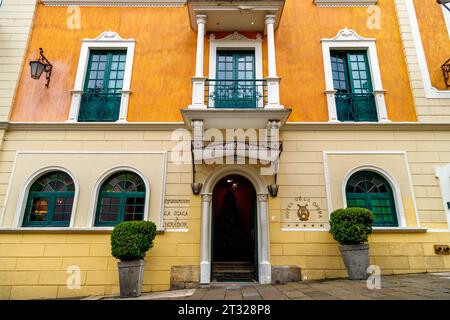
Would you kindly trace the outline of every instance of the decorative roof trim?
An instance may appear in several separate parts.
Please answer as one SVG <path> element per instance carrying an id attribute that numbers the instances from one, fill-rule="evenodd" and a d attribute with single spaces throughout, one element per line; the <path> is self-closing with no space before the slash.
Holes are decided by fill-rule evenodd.
<path id="1" fill-rule="evenodd" d="M 314 0 L 314 3 L 319 7 L 365 7 L 378 4 L 378 0 Z"/>
<path id="2" fill-rule="evenodd" d="M 42 0 L 43 4 L 47 6 L 82 6 L 105 7 L 182 7 L 186 4 L 186 0 L 126 0 Z"/>

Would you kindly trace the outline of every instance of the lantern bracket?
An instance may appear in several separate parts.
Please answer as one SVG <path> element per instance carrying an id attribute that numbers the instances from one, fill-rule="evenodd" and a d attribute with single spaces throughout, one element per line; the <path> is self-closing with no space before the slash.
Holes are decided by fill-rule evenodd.
<path id="1" fill-rule="evenodd" d="M 44 55 L 44 52 L 42 48 L 39 48 L 39 51 L 40 55 L 38 60 L 30 62 L 30 66 L 33 63 L 38 63 L 42 65 L 43 66 L 43 70 L 42 72 L 41 70 L 41 74 L 35 75 L 35 77 L 32 76 L 33 79 L 39 79 L 42 73 L 45 72 L 47 81 L 45 85 L 48 89 L 52 72 L 53 66 L 49 61 Z"/>

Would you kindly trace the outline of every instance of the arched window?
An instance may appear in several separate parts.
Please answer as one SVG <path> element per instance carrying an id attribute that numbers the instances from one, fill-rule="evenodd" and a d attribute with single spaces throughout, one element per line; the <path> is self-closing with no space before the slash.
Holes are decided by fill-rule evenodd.
<path id="1" fill-rule="evenodd" d="M 67 173 L 60 171 L 53 171 L 42 176 L 31 186 L 28 197 L 23 222 L 23 226 L 28 227 L 38 226 L 53 227 L 68 227 L 70 223 L 74 199 L 75 187 L 73 180 Z"/>
<path id="2" fill-rule="evenodd" d="M 106 180 L 101 187 L 98 198 L 95 223 L 96 226 L 113 226 L 123 221 L 128 221 L 143 220 L 144 215 L 146 188 L 143 180 L 135 173 L 127 171 L 122 171 L 113 175 Z"/>
<path id="3" fill-rule="evenodd" d="M 380 175 L 371 171 L 360 171 L 353 174 L 349 179 L 346 186 L 347 207 L 360 207 L 369 209 L 375 214 L 375 226 L 398 226 L 398 222 L 393 191 L 389 183 Z"/>

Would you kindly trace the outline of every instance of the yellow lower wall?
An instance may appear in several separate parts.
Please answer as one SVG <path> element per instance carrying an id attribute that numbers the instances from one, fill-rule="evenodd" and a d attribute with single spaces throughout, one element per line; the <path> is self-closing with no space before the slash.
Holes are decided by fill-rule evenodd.
<path id="1" fill-rule="evenodd" d="M 433 244 L 450 244 L 450 232 L 441 232 L 448 228 L 439 181 L 435 174 L 435 168 L 450 164 L 450 133 L 446 131 L 404 131 L 400 130 L 384 131 L 299 131 L 281 131 L 284 150 L 281 159 L 278 181 L 280 188 L 279 197 L 269 201 L 271 264 L 276 265 L 299 265 L 307 279 L 346 277 L 345 269 L 336 243 L 328 233 L 323 231 L 283 231 L 281 217 L 288 204 L 300 195 L 310 197 L 320 205 L 324 212 L 328 212 L 323 151 L 406 151 L 411 183 L 403 177 L 406 164 L 403 159 L 395 161 L 402 166 L 398 170 L 374 157 L 367 159 L 363 156 L 352 155 L 352 162 L 358 157 L 360 165 L 374 164 L 382 167 L 396 177 L 402 187 L 402 193 L 414 191 L 418 214 L 422 227 L 436 229 L 424 234 L 403 233 L 387 234 L 375 234 L 369 238 L 372 263 L 378 265 L 385 274 L 450 270 L 450 256 L 436 256 L 433 250 Z M 170 150 L 176 143 L 170 140 L 171 131 L 35 131 L 17 130 L 6 132 L 0 155 L 0 209 L 4 208 L 10 182 L 12 171 L 25 169 L 15 164 L 18 151 L 114 151 L 169 151 L 166 185 L 166 198 L 189 199 L 188 232 L 166 232 L 157 236 L 154 248 L 148 253 L 143 291 L 165 290 L 169 288 L 171 265 L 199 265 L 201 200 L 199 196 L 193 196 L 190 187 L 192 166 L 188 164 L 177 165 L 171 161 Z M 116 261 L 110 256 L 109 235 L 92 230 L 84 234 L 74 230 L 61 234 L 46 232 L 34 233 L 19 231 L 0 231 L 0 298 L 11 299 L 64 298 L 118 293 L 118 275 Z M 71 265 L 80 265 L 82 285 L 81 290 L 67 290 L 66 283 L 68 277 L 67 268 Z M 351 157 L 346 155 L 344 160 L 335 156 L 329 156 L 328 166 L 333 177 L 346 171 Z M 76 214 L 80 219 L 79 228 L 88 226 L 85 218 L 91 191 L 84 185 L 85 196 L 80 196 Z M 217 166 L 197 166 L 197 180 L 203 182 Z M 339 183 L 332 187 L 334 208 L 340 207 Z M 16 226 L 5 223 L 14 220 L 12 215 L 5 217 L 2 227 L 11 228 Z M 417 227 L 414 215 L 410 215 L 407 226 Z M 266 183 L 272 183 L 273 176 L 265 176 Z"/>
<path id="2" fill-rule="evenodd" d="M 93 295 L 118 294 L 118 280 L 117 261 L 110 255 L 109 234 L 37 234 L 15 233 L 13 234 L 0 234 L 0 299 L 34 299 L 79 297 Z M 271 246 L 271 261 L 273 265 L 300 265 L 304 279 L 318 279 L 346 277 L 346 272 L 336 243 L 328 232 L 281 232 L 278 223 L 272 223 L 270 228 Z M 434 254 L 433 244 L 450 244 L 450 233 L 404 234 L 375 234 L 370 237 L 370 247 L 371 263 L 380 266 L 383 275 L 392 274 L 429 272 L 450 271 L 450 256 L 438 256 Z M 143 291 L 159 291 L 169 289 L 170 279 L 170 268 L 174 265 L 199 265 L 199 223 L 192 223 L 190 232 L 184 233 L 167 233 L 157 236 L 155 245 L 148 254 L 144 277 Z M 65 286 L 68 278 L 67 267 L 78 264 L 81 271 L 81 289 L 70 290 Z"/>

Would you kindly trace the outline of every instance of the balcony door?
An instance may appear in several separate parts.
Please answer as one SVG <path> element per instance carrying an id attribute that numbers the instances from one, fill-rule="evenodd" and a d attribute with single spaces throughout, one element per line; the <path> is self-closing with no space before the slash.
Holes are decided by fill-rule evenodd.
<path id="1" fill-rule="evenodd" d="M 81 122 L 113 122 L 118 120 L 119 116 L 121 100 L 121 92 L 123 84 L 127 51 L 122 50 L 93 50 L 90 53 L 85 82 L 84 91 L 82 97 L 78 121 Z"/>
<path id="2" fill-rule="evenodd" d="M 214 88 L 215 108 L 256 108 L 258 95 L 257 84 L 255 77 L 255 51 L 218 51 L 217 54 L 216 72 L 217 78 L 215 83 L 210 83 Z"/>
<path id="3" fill-rule="evenodd" d="M 334 88 L 336 91 L 336 106 L 339 121 L 378 121 L 369 66 L 368 61 L 367 52 L 361 51 L 331 51 L 331 61 L 332 67 Z"/>

